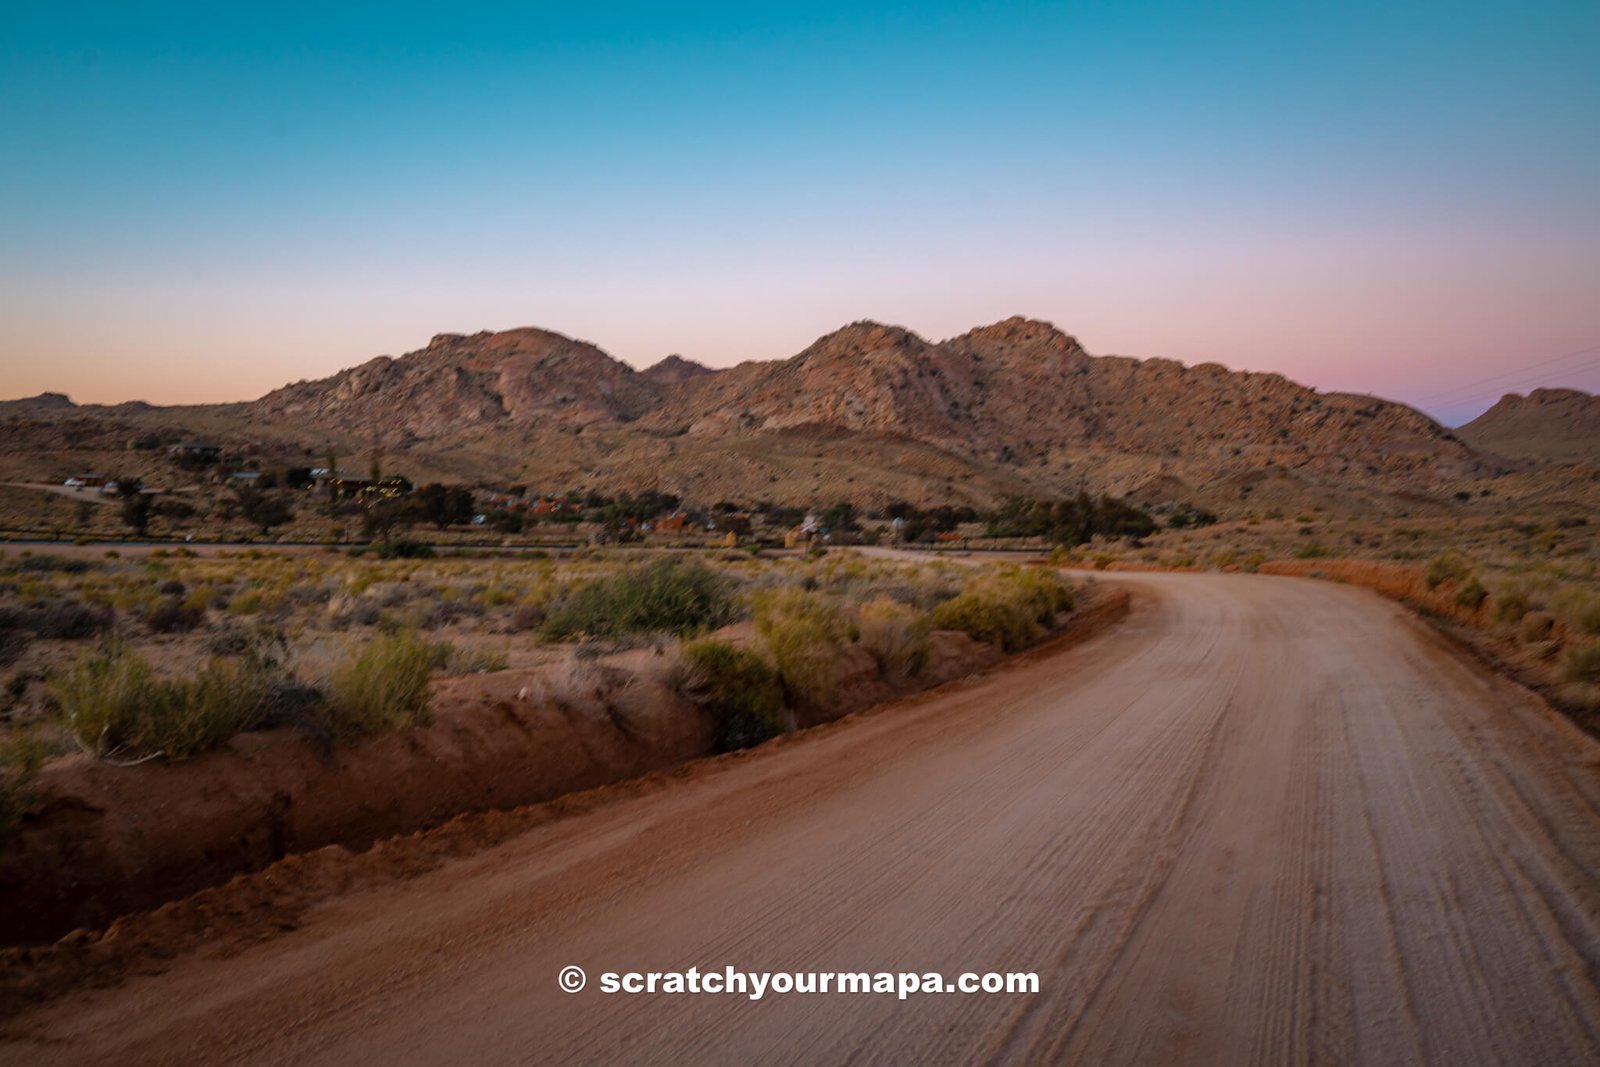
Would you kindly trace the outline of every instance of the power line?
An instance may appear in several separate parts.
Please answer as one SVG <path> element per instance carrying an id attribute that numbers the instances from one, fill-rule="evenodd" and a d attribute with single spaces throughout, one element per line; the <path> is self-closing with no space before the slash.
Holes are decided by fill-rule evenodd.
<path id="1" fill-rule="evenodd" d="M 1497 383 L 1518 384 L 1527 382 L 1529 373 L 1555 364 L 1600 352 L 1600 343 L 1532 364 L 1514 371 L 1460 384 L 1414 401 L 1419 404 L 1449 399 L 1453 402 L 1461 402 L 1472 397 L 1459 395 Z M 1600 354 L 1561 369 L 1565 371 L 1585 369 L 1593 365 L 1600 365 Z"/>

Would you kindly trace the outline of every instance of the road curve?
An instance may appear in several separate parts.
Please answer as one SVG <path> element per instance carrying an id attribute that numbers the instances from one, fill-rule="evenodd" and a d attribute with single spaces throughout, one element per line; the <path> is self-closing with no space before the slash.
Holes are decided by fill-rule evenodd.
<path id="1" fill-rule="evenodd" d="M 2 1063 L 728 1063 L 1575 1064 L 1600 1061 L 1600 749 L 1519 689 L 1467 663 L 1423 625 L 1370 593 L 1320 582 L 1245 576 L 1126 575 L 1136 606 L 1122 628 L 1070 651 L 1034 654 L 1003 670 L 747 757 L 698 765 L 668 789 L 565 819 L 417 878 L 321 904 L 299 930 L 241 950 L 201 952 L 116 988 L 73 995 L 10 1022 Z M 604 995 L 599 973 L 727 967 L 756 971 L 1037 972 L 1038 994 L 950 995 Z M 560 992 L 557 972 L 574 963 L 591 975 L 583 993 Z"/>

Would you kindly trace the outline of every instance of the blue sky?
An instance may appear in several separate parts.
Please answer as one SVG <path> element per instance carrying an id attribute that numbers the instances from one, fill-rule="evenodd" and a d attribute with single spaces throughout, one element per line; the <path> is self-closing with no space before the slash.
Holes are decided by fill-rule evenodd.
<path id="1" fill-rule="evenodd" d="M 0 396 L 60 388 L 83 400 L 229 400 L 425 343 L 431 333 L 536 324 L 589 339 L 637 366 L 675 351 L 714 365 L 793 354 L 818 335 L 857 317 L 897 321 L 935 339 L 1016 313 L 1053 320 L 1094 350 L 1279 371 L 1314 385 L 1391 394 L 1455 421 L 1509 389 L 1544 383 L 1599 387 L 1600 241 L 1600 4 L 1401 3 L 1337 5 L 1096 3 L 884 4 L 293 5 L 50 4 L 9 12 L 0 57 Z"/>

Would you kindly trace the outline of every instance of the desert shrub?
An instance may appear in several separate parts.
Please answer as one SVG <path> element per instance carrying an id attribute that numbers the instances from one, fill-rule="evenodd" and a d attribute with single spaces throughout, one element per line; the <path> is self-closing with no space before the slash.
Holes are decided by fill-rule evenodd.
<path id="1" fill-rule="evenodd" d="M 1038 631 L 1037 622 L 1030 613 L 1020 610 L 1015 600 L 991 585 L 973 585 L 961 594 L 935 608 L 932 614 L 932 624 L 937 628 L 965 632 L 977 640 L 997 644 L 1008 650 L 1020 649 L 1033 640 Z"/>
<path id="2" fill-rule="evenodd" d="M 1557 599 L 1557 609 L 1572 630 L 1593 635 L 1600 635 L 1600 597 L 1579 588 L 1569 588 L 1561 591 Z"/>
<path id="3" fill-rule="evenodd" d="M 225 656 L 245 654 L 254 646 L 256 640 L 253 634 L 247 630 L 238 628 L 228 628 L 220 631 L 210 638 L 206 645 L 207 651 L 213 655 Z"/>
<path id="4" fill-rule="evenodd" d="M 436 556 L 432 545 L 403 538 L 402 539 L 382 540 L 371 545 L 371 551 L 380 559 L 386 560 L 401 559 L 428 559 Z"/>
<path id="5" fill-rule="evenodd" d="M 25 613 L 26 624 L 40 639 L 82 639 L 94 636 L 109 628 L 114 622 L 114 611 L 107 605 L 93 605 L 75 600 L 62 599 L 31 605 Z"/>
<path id="6" fill-rule="evenodd" d="M 1425 581 L 1429 589 L 1433 589 L 1447 581 L 1462 581 L 1470 575 L 1470 567 L 1464 560 L 1447 553 L 1435 558 L 1429 565 L 1425 572 Z"/>
<path id="7" fill-rule="evenodd" d="M 32 639 L 31 634 L 23 627 L 0 620 L 0 667 L 6 667 L 15 663 L 24 654 Z"/>
<path id="8" fill-rule="evenodd" d="M 102 757 L 134 756 L 179 759 L 219 746 L 237 733 L 260 726 L 268 715 L 281 682 L 277 665 L 259 656 L 236 661 L 214 656 L 192 678 L 168 681 L 157 678 L 149 663 L 121 642 L 113 640 L 51 682 L 49 688 L 69 732 L 82 748 Z"/>
<path id="9" fill-rule="evenodd" d="M 1549 639 L 1554 625 L 1554 617 L 1547 612 L 1531 611 L 1521 617 L 1518 629 L 1518 640 L 1524 644 L 1531 644 Z"/>
<path id="10" fill-rule="evenodd" d="M 580 635 L 613 636 L 628 633 L 668 632 L 683 635 L 720 626 L 732 618 L 733 603 L 728 582 L 698 562 L 668 559 L 631 567 L 619 573 L 585 582 L 560 597 L 550 610 L 541 630 L 546 638 L 558 640 Z"/>
<path id="11" fill-rule="evenodd" d="M 30 733 L 14 732 L 0 742 L 0 849 L 7 844 L 20 823 L 29 798 L 29 784 L 42 766 L 46 753 L 46 746 Z"/>
<path id="12" fill-rule="evenodd" d="M 225 607 L 226 601 L 215 589 L 208 585 L 204 585 L 191 590 L 183 599 L 184 606 L 188 609 L 204 611 L 212 607 Z"/>
<path id="13" fill-rule="evenodd" d="M 880 597 L 863 604 L 858 613 L 859 642 L 874 658 L 884 676 L 895 679 L 909 678 L 921 673 L 929 659 L 930 618 L 924 613 L 885 597 Z"/>
<path id="14" fill-rule="evenodd" d="M 506 627 L 513 632 L 521 632 L 540 629 L 544 624 L 548 615 L 543 603 L 522 603 L 512 610 L 507 620 Z"/>
<path id="15" fill-rule="evenodd" d="M 490 673 L 507 669 L 508 657 L 503 651 L 488 649 L 468 649 L 442 641 L 432 646 L 434 669 L 441 673 L 452 676 L 481 673 Z"/>
<path id="16" fill-rule="evenodd" d="M 89 570 L 91 565 L 86 560 L 61 557 L 48 554 L 24 555 L 11 566 L 14 571 L 28 573 L 80 574 Z"/>
<path id="17" fill-rule="evenodd" d="M 1488 596 L 1488 591 L 1476 577 L 1471 577 L 1461 584 L 1455 593 L 1454 600 L 1457 605 L 1472 610 L 1477 610 Z"/>
<path id="18" fill-rule="evenodd" d="M 231 614 L 257 614 L 263 610 L 264 602 L 263 594 L 256 590 L 249 590 L 232 598 L 227 605 L 227 611 Z"/>
<path id="19" fill-rule="evenodd" d="M 192 630 L 203 623 L 205 618 L 205 609 L 192 606 L 179 596 L 167 596 L 145 611 L 143 618 L 146 625 L 152 632 L 165 634 Z"/>
<path id="20" fill-rule="evenodd" d="M 823 594 L 792 588 L 760 591 L 755 600 L 755 623 L 790 700 L 795 703 L 819 706 L 830 702 L 836 694 L 835 676 L 842 646 L 852 637 L 850 622 L 835 600 Z"/>
<path id="21" fill-rule="evenodd" d="M 1009 652 L 1022 648 L 1037 636 L 1041 626 L 1052 622 L 1056 614 L 1072 607 L 1071 593 L 1053 571 L 1035 569 L 982 577 L 970 582 L 960 595 L 936 607 L 931 620 L 936 628 L 963 631 L 978 640 L 999 644 Z"/>
<path id="22" fill-rule="evenodd" d="M 1493 614 L 1495 621 L 1504 624 L 1516 624 L 1533 609 L 1531 599 L 1525 591 L 1513 588 L 1504 591 L 1494 597 L 1493 604 Z"/>
<path id="23" fill-rule="evenodd" d="M 729 751 L 757 745 L 784 730 L 782 689 L 776 671 L 758 655 L 753 652 L 713 638 L 703 638 L 686 643 L 681 650 L 683 670 L 675 686 L 681 694 L 704 707 L 711 713 L 716 724 L 715 746 L 718 751 Z"/>
<path id="24" fill-rule="evenodd" d="M 1006 577 L 1017 588 L 1017 594 L 1036 611 L 1038 621 L 1043 624 L 1054 624 L 1056 614 L 1072 610 L 1074 602 L 1072 593 L 1057 573 L 1051 570 L 1034 568 L 1022 570 Z"/>
<path id="25" fill-rule="evenodd" d="M 1600 683 L 1600 640 L 1569 644 L 1562 657 L 1562 675 L 1568 682 L 1585 683 Z"/>
<path id="26" fill-rule="evenodd" d="M 435 662 L 434 647 L 413 633 L 403 631 L 379 635 L 335 666 L 327 681 L 324 704 L 319 712 L 323 725 L 334 735 L 347 738 L 425 724 L 432 720 L 429 681 Z"/>

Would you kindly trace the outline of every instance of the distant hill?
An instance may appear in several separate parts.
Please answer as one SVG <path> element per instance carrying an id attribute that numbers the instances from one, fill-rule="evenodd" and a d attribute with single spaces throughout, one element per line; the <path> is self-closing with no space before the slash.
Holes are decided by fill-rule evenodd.
<path id="1" fill-rule="evenodd" d="M 1516 459 L 1600 463 L 1600 397 L 1572 389 L 1536 389 L 1528 395 L 1508 394 L 1482 415 L 1460 428 L 1460 436 L 1477 449 Z"/>
<path id="2" fill-rule="evenodd" d="M 1315 507 L 1377 514 L 1443 506 L 1501 474 L 1522 452 L 1474 445 L 1411 407 L 1367 396 L 1324 394 L 1275 375 L 1088 353 L 1076 339 L 1045 322 L 1014 318 L 934 343 L 898 326 L 861 321 L 827 334 L 790 359 L 712 370 L 675 355 L 640 373 L 588 343 L 540 329 L 438 335 L 424 348 L 396 358 L 381 357 L 321 380 L 293 383 L 250 403 L 189 408 L 89 408 L 43 397 L 0 406 L 0 473 L 72 465 L 62 448 L 79 439 L 102 451 L 81 462 L 114 467 L 104 451 L 141 432 L 206 438 L 264 464 L 381 453 L 385 467 L 420 477 L 614 493 L 655 488 L 701 502 L 732 499 L 801 503 L 846 500 L 873 507 L 894 500 L 988 504 L 1010 494 L 1115 493 L 1146 504 L 1193 502 L 1226 512 Z"/>

